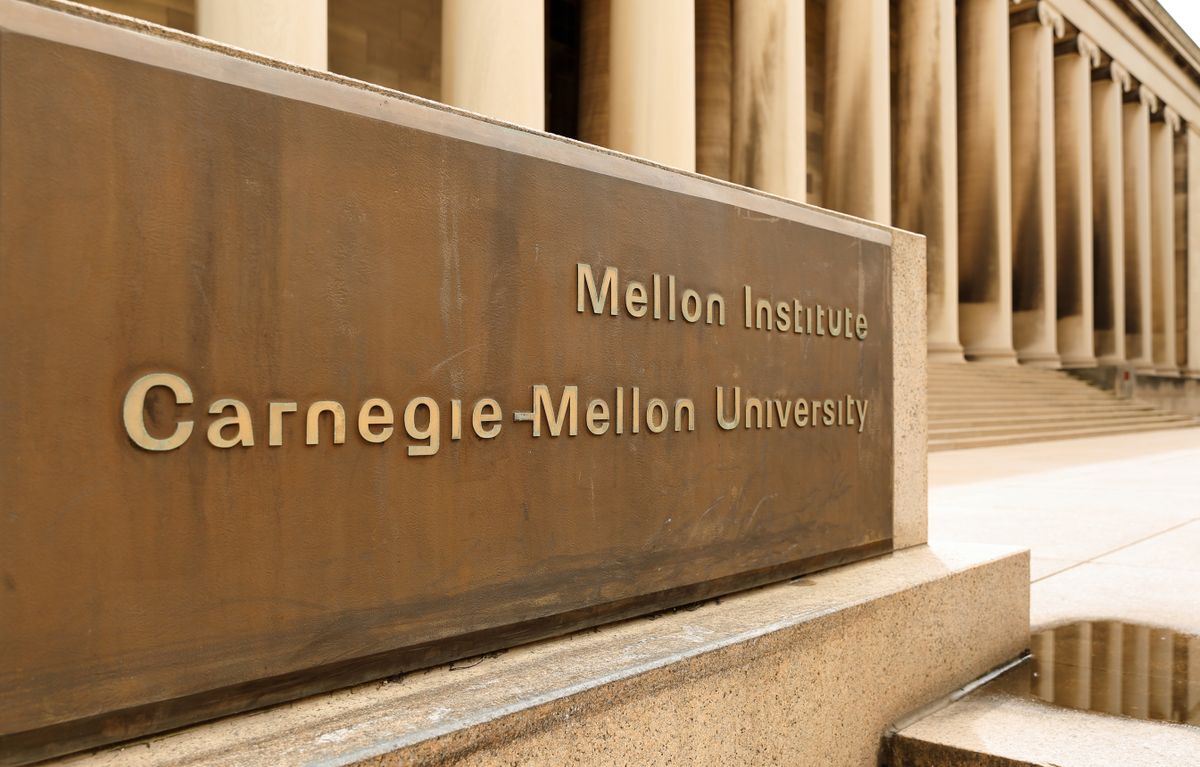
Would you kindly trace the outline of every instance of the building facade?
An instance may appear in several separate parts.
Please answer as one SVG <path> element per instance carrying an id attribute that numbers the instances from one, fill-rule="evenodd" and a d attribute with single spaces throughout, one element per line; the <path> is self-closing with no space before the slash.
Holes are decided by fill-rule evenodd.
<path id="1" fill-rule="evenodd" d="M 928 322 L 930 359 L 1069 368 L 1127 364 L 1143 375 L 1200 377 L 1200 50 L 1154 0 L 1062 0 L 1052 3 L 985 0 L 254 0 L 96 0 L 93 4 L 317 69 L 325 69 L 502 119 L 924 234 L 928 239 Z"/>

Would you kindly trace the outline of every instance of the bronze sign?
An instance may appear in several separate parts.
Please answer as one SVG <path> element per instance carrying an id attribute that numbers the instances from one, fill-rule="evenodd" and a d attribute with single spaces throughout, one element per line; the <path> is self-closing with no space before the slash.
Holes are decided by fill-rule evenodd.
<path id="1" fill-rule="evenodd" d="M 892 538 L 891 293 L 887 232 L 752 193 L 394 97 L 31 6 L 1 0 L 0 64 L 0 388 L 4 433 L 0 445 L 0 743 L 8 761 L 26 760 L 245 709 L 679 604 L 888 551 Z"/>

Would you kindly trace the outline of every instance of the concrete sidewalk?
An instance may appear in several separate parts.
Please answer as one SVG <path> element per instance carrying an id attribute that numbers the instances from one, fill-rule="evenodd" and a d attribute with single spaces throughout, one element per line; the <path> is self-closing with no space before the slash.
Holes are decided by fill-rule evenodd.
<path id="1" fill-rule="evenodd" d="M 930 540 L 1013 544 L 1031 549 L 1031 625 L 1034 630 L 1077 620 L 1119 620 L 1154 625 L 1200 635 L 1200 428 L 937 453 L 930 454 Z"/>
<path id="2" fill-rule="evenodd" d="M 1100 765 L 1192 767 L 1200 753 L 1200 728 L 1173 723 L 1193 720 L 1198 694 L 1192 636 L 1200 636 L 1200 428 L 937 453 L 930 456 L 930 540 L 1013 544 L 1031 549 L 1031 628 L 1035 631 L 1076 623 L 1032 638 L 1035 659 L 903 728 L 890 742 L 892 764 L 930 767 L 950 764 L 1085 767 Z M 1078 621 L 1117 621 L 1078 625 Z"/>

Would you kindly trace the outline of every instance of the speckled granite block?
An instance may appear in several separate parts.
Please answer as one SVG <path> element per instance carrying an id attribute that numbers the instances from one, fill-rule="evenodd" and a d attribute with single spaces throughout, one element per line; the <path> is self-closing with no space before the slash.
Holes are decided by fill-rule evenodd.
<path id="1" fill-rule="evenodd" d="M 1001 547 L 940 544 L 910 548 L 895 554 L 684 609 L 586 631 L 480 659 L 453 664 L 217 722 L 57 764 L 86 765 L 312 764 L 331 765 L 717 764 L 722 765 L 875 765 L 887 725 L 1021 653 L 1028 642 L 1028 554 Z"/>
<path id="2" fill-rule="evenodd" d="M 927 440 L 927 367 L 926 242 L 925 237 L 894 229 L 892 246 L 894 406 L 894 511 L 893 538 L 896 549 L 927 543 L 928 523 Z"/>

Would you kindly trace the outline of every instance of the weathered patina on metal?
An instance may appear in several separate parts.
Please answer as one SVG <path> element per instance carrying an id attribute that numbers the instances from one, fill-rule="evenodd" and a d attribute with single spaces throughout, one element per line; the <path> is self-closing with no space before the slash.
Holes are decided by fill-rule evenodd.
<path id="1" fill-rule="evenodd" d="M 888 551 L 892 537 L 891 292 L 887 232 L 757 194 L 404 99 L 9 0 L 0 0 L 0 667 L 0 754 L 11 763 L 122 739 L 684 603 Z M 851 310 L 870 324 L 860 338 L 744 327 L 743 287 L 774 301 Z M 725 301 L 726 324 L 630 316 L 626 281 L 650 283 L 654 274 Z M 195 429 L 179 447 L 159 452 L 137 445 L 122 417 L 132 384 L 153 372 L 187 381 L 191 405 L 159 385 L 142 408 L 148 434 L 159 440 L 189 420 Z M 532 436 L 533 385 L 545 384 L 557 408 L 565 386 L 578 386 L 578 434 Z M 619 269 L 619 315 L 578 310 L 578 263 Z M 213 403 L 228 398 L 246 404 L 254 444 L 220 449 L 209 440 Z M 412 455 L 403 410 L 419 396 L 439 405 L 440 445 L 433 455 Z M 716 419 L 716 388 L 763 400 L 768 426 L 725 428 Z M 379 397 L 394 408 L 394 433 L 380 444 L 360 436 L 360 406 Z M 590 400 L 613 401 L 622 388 L 625 429 L 596 434 L 586 426 Z M 318 416 L 319 444 L 306 445 L 308 408 L 325 400 L 345 407 L 346 440 L 335 445 L 331 415 Z M 502 412 L 500 433 L 483 440 L 471 424 L 479 399 L 494 398 Z M 296 402 L 298 412 L 281 414 L 279 446 L 268 433 L 271 402 Z M 646 420 L 650 398 L 663 399 L 671 424 L 657 434 Z M 681 399 L 694 402 L 695 429 L 677 417 Z M 461 438 L 452 438 L 453 400 L 461 401 Z M 640 429 L 633 434 L 632 387 L 638 387 Z M 799 426 L 796 399 L 820 422 Z M 414 420 L 420 433 L 430 408 L 418 405 Z"/>

